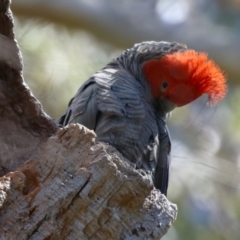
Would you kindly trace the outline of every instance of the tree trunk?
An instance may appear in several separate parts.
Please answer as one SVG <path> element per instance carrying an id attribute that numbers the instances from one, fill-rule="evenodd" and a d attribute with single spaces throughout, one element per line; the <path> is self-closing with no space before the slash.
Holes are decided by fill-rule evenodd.
<path id="1" fill-rule="evenodd" d="M 0 125 L 0 182 L 0 239 L 105 239 L 160 239 L 167 231 L 176 218 L 177 210 L 176 205 L 171 203 L 157 190 L 153 186 L 149 176 L 132 168 L 115 149 L 103 143 L 95 143 L 95 133 L 78 124 L 72 124 L 64 128 L 59 128 L 55 122 L 43 112 L 41 104 L 36 100 L 22 78 L 22 58 L 15 40 L 14 41 L 12 13 L 9 9 L 10 0 L 0 0 L 0 114 L 1 118 Z"/>

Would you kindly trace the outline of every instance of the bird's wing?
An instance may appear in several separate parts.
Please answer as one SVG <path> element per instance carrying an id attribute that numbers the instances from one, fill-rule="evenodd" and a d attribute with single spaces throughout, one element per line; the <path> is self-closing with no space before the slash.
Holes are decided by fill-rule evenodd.
<path id="1" fill-rule="evenodd" d="M 96 131 L 100 140 L 105 142 L 105 138 L 109 140 L 110 135 L 114 136 L 114 140 L 110 143 L 116 146 L 119 144 L 122 146 L 126 145 L 126 147 L 130 148 L 132 144 L 137 142 L 140 138 L 140 133 L 142 125 L 142 121 L 145 116 L 144 108 L 141 97 L 138 91 L 139 85 L 137 81 L 130 73 L 123 69 L 112 69 L 110 68 L 103 71 L 96 75 L 96 80 L 99 84 L 98 95 L 98 108 L 101 113 L 99 116 L 98 121 L 96 128 Z"/>
<path id="2" fill-rule="evenodd" d="M 96 124 L 97 112 L 98 112 L 97 107 L 96 101 L 97 90 L 97 86 L 94 80 L 90 79 L 84 83 L 78 91 L 74 97 L 69 103 L 68 108 L 65 114 L 60 118 L 59 123 L 60 124 L 64 126 L 70 123 L 80 123 L 90 129 L 94 129 Z"/>
<path id="3" fill-rule="evenodd" d="M 155 169 L 154 184 L 156 188 L 161 190 L 161 192 L 165 195 L 167 195 L 168 184 L 169 178 L 169 170 L 171 158 L 170 156 L 171 146 L 171 141 L 168 129 L 164 119 L 160 118 L 158 118 L 158 122 L 159 140 L 159 149 L 157 161 L 156 169 Z"/>
<path id="4" fill-rule="evenodd" d="M 123 69 L 115 69 L 110 67 L 101 70 L 94 75 L 82 85 L 74 97 L 70 102 L 66 113 L 60 118 L 59 123 L 64 126 L 70 123 L 80 123 L 91 129 L 96 130 L 97 135 L 103 139 L 104 132 L 107 133 L 111 127 L 123 131 L 126 126 L 126 121 L 123 119 L 128 119 L 127 124 L 133 124 L 133 129 L 137 128 L 138 133 L 142 126 L 136 126 L 136 119 L 142 119 L 145 115 L 144 108 L 141 97 L 136 91 L 138 87 L 134 86 L 136 81 L 131 74 Z M 137 136 L 135 140 L 139 139 Z"/>

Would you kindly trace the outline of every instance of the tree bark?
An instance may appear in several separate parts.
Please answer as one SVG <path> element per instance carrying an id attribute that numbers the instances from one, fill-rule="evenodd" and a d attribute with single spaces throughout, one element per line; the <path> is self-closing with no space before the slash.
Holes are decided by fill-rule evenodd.
<path id="1" fill-rule="evenodd" d="M 72 124 L 64 128 L 59 128 L 55 122 L 45 114 L 40 103 L 36 100 L 24 82 L 22 75 L 22 58 L 13 34 L 13 18 L 9 8 L 10 2 L 6 0 L 0 0 L 0 114 L 1 118 L 0 125 L 0 164 L 1 168 L 0 189 L 0 239 L 96 239 L 160 239 L 167 231 L 176 218 L 177 210 L 176 206 L 168 201 L 158 190 L 154 189 L 152 182 L 146 174 L 131 167 L 115 149 L 103 143 L 95 143 L 95 133 L 78 124 Z"/>

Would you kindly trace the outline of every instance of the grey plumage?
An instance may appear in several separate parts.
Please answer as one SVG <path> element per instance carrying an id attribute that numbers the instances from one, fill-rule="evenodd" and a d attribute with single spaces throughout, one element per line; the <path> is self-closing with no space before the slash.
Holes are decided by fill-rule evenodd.
<path id="1" fill-rule="evenodd" d="M 96 73 L 82 85 L 74 97 L 70 102 L 66 112 L 58 122 L 64 126 L 70 123 L 80 123 L 95 131 L 97 135 L 96 140 L 106 142 L 110 144 L 120 151 L 124 157 L 135 164 L 137 168 L 148 170 L 152 173 L 155 186 L 161 190 L 166 195 L 167 191 L 170 153 L 170 140 L 168 131 L 165 122 L 167 114 L 161 107 L 161 101 L 153 98 L 149 86 L 141 69 L 144 62 L 154 58 L 158 58 L 170 53 L 186 50 L 186 46 L 177 43 L 159 42 L 145 42 L 136 45 L 132 48 L 125 51 L 117 58 L 113 60 L 105 67 L 100 71 Z"/>

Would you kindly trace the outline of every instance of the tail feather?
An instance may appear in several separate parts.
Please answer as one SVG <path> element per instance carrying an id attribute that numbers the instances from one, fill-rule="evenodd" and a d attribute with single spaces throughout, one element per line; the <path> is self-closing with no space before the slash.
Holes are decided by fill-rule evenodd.
<path id="1" fill-rule="evenodd" d="M 161 191 L 161 193 L 167 196 L 168 183 L 169 177 L 169 168 L 167 167 L 162 167 L 157 165 L 155 171 L 154 183 L 155 187 Z"/>

